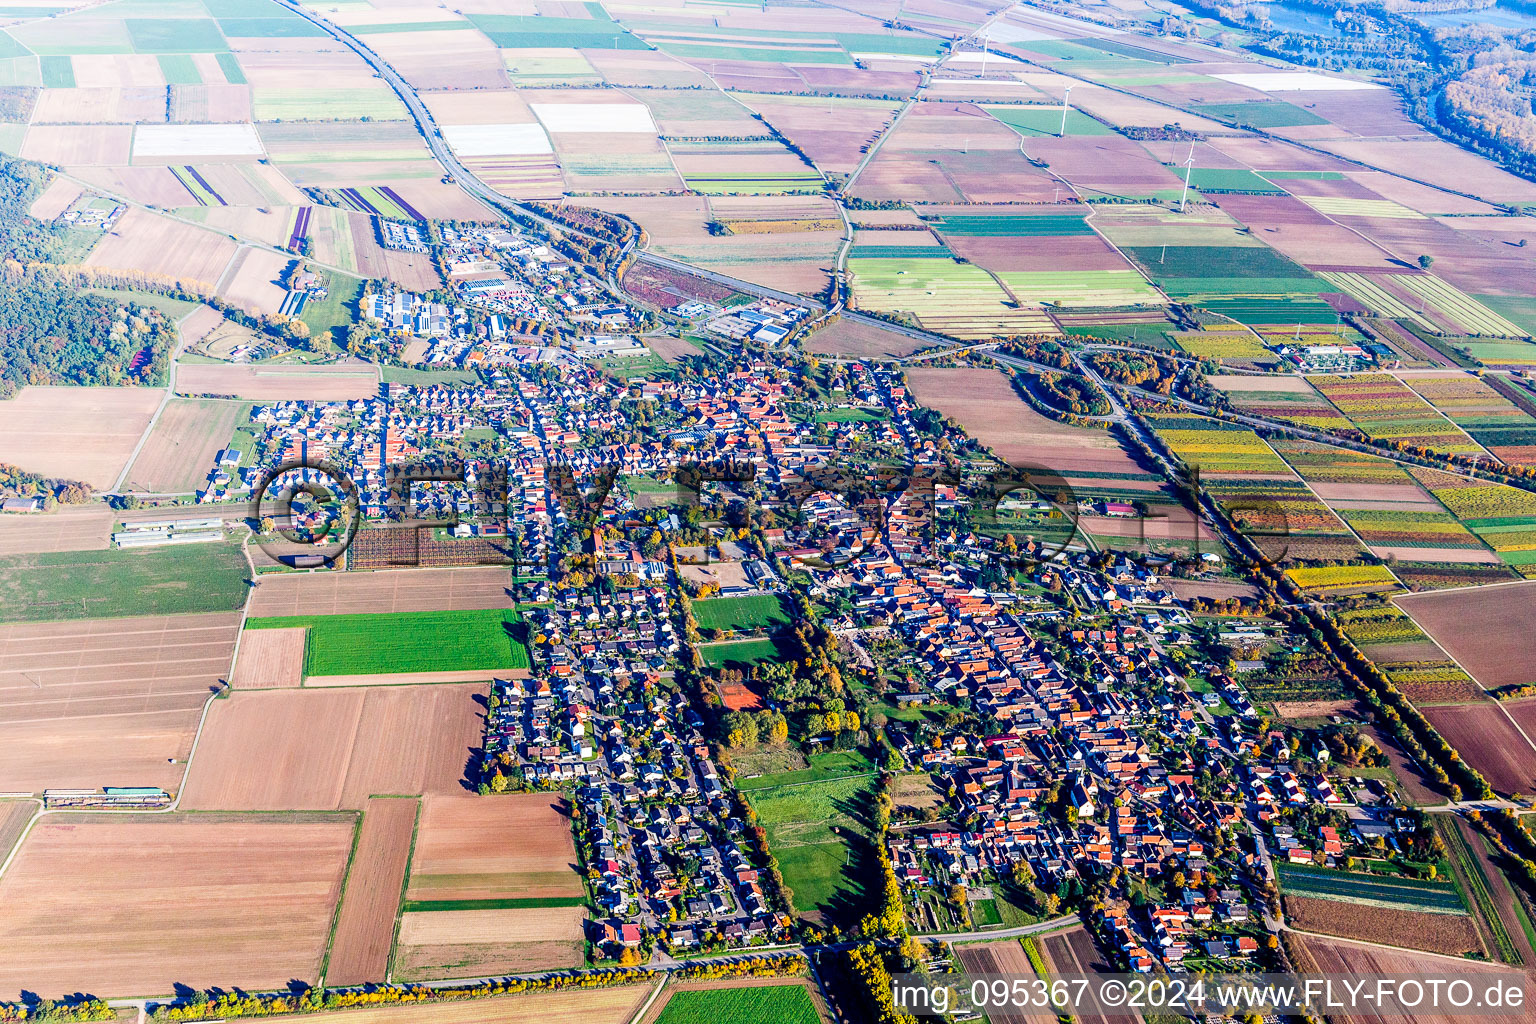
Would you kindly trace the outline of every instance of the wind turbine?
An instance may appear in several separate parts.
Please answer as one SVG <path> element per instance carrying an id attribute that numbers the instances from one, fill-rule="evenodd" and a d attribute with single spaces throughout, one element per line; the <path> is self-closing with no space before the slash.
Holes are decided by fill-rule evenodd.
<path id="1" fill-rule="evenodd" d="M 1180 204 L 1180 211 L 1185 213 L 1185 208 L 1194 161 L 1192 155 L 1186 159 L 1186 172 Z"/>
<path id="2" fill-rule="evenodd" d="M 983 34 L 982 45 L 982 57 L 980 71 L 980 76 L 984 78 L 986 71 L 987 58 L 989 53 L 989 42 L 990 28 Z"/>
<path id="3" fill-rule="evenodd" d="M 1059 131 L 1059 137 L 1065 137 L 1068 115 L 1070 108 L 1070 92 L 1072 87 L 1069 84 L 1064 91 L 1063 108 L 1060 133 Z"/>

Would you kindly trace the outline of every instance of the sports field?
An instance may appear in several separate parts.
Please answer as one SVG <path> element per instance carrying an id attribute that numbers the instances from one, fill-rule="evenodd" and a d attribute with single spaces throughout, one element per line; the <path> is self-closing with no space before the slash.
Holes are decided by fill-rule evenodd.
<path id="1" fill-rule="evenodd" d="M 247 629 L 308 628 L 304 663 L 306 676 L 346 676 L 426 672 L 475 671 L 528 668 L 528 650 L 516 635 L 522 619 L 515 611 L 483 609 L 460 611 L 439 611 L 321 616 L 283 616 L 248 620 Z"/>
<path id="2" fill-rule="evenodd" d="M 754 595 L 756 596 L 716 598 L 693 602 L 693 613 L 700 627 L 727 630 L 756 629 L 789 624 L 790 620 L 784 601 L 778 595 Z"/>

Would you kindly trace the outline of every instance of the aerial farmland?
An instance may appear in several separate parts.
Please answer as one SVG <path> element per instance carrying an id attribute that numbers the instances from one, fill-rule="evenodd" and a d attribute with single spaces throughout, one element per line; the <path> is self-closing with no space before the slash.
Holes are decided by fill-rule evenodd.
<path id="1" fill-rule="evenodd" d="M 256 1016 L 432 1024 L 573 1019 L 624 1024 L 911 1022 L 892 977 L 1316 974 L 1328 970 L 1526 977 L 1536 964 L 1536 674 L 1529 668 L 1536 539 L 1536 137 L 1530 117 L 1536 17 L 1516 6 L 1373 0 L 1341 6 L 833 0 L 488 0 L 437 6 L 393 0 L 14 0 L 0 20 L 0 1020 L 222 1022 Z M 1026 1009 L 953 1005 L 957 1020 L 1115 1019 L 1060 1000 Z M 1419 1008 L 1349 1007 L 1348 1019 L 1451 1019 Z"/>

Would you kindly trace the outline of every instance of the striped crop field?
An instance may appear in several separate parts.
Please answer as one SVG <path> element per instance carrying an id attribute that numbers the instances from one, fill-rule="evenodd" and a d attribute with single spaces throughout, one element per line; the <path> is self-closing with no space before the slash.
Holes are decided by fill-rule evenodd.
<path id="1" fill-rule="evenodd" d="M 1452 376 L 1403 377 L 1403 382 L 1503 461 L 1516 464 L 1532 462 L 1536 451 L 1536 419 L 1483 380 L 1467 374 Z"/>
<path id="2" fill-rule="evenodd" d="M 1412 304 L 1386 287 L 1386 279 L 1400 275 L 1385 275 L 1333 272 L 1319 272 L 1319 276 L 1331 284 L 1339 291 L 1360 302 L 1372 312 L 1391 319 L 1406 320 L 1427 329 L 1438 330 L 1430 320 L 1419 312 L 1417 303 Z"/>
<path id="3" fill-rule="evenodd" d="M 1134 270 L 1128 268 L 1119 270 L 1029 271 L 1000 271 L 996 276 L 1022 304 L 1052 304 L 1070 307 L 1092 307 L 1123 306 L 1162 303 L 1164 297 Z"/>
<path id="4" fill-rule="evenodd" d="M 1290 894 L 1420 912 L 1463 915 L 1468 912 L 1455 882 L 1443 880 L 1417 880 L 1391 876 L 1379 876 L 1285 864 L 1278 864 L 1277 869 L 1282 890 Z"/>
<path id="5" fill-rule="evenodd" d="M 1090 235 L 1094 233 L 1081 213 L 1057 214 L 945 214 L 933 226 L 943 234 L 970 237 L 1049 237 Z"/>
<path id="6" fill-rule="evenodd" d="M 1427 219 L 1424 214 L 1391 200 L 1317 196 L 1297 196 L 1301 201 L 1321 213 L 1332 216 L 1367 217 L 1388 219 L 1417 220 Z"/>
<path id="7" fill-rule="evenodd" d="M 1373 439 L 1404 442 L 1449 452 L 1480 454 L 1483 450 L 1469 437 L 1399 380 L 1387 374 L 1359 374 L 1351 376 L 1322 375 L 1307 378 L 1315 387 L 1363 432 Z"/>
<path id="8" fill-rule="evenodd" d="M 1384 565 L 1345 565 L 1340 566 L 1322 566 L 1294 567 L 1285 571 L 1285 575 L 1309 596 L 1325 596 L 1349 593 L 1370 593 L 1396 590 L 1398 585 L 1392 574 Z"/>
<path id="9" fill-rule="evenodd" d="M 965 340 L 1028 332 L 1058 333 L 1048 317 L 1037 311 L 1018 310 L 1007 305 L 1008 296 L 989 273 L 976 266 L 942 259 L 851 259 L 848 266 L 854 280 L 854 289 L 860 308 L 887 313 L 911 313 L 926 327 Z"/>
<path id="10" fill-rule="evenodd" d="M 1412 274 L 1399 276 L 1399 283 L 1410 292 L 1438 310 L 1470 334 L 1506 337 L 1525 337 L 1527 332 L 1452 285 L 1428 274 Z"/>
<path id="11" fill-rule="evenodd" d="M 1284 478 L 1292 477 L 1290 469 L 1266 442 L 1250 429 L 1198 416 L 1157 416 L 1150 418 L 1158 434 L 1180 459 L 1190 465 L 1198 465 L 1203 473 L 1234 473 L 1260 475 L 1272 474 Z"/>

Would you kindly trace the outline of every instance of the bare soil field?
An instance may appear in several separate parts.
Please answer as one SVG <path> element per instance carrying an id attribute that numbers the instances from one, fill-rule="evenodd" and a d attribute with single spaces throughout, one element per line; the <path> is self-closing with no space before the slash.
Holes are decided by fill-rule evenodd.
<path id="1" fill-rule="evenodd" d="M 38 804 L 31 801 L 0 802 L 0 861 L 4 861 L 20 838 L 27 824 L 39 809 Z"/>
<path id="2" fill-rule="evenodd" d="M 162 208 L 170 208 L 187 205 L 192 201 L 190 193 L 167 167 L 141 167 L 111 166 L 71 168 L 71 172 L 81 179 L 106 191 L 123 195 L 139 203 Z"/>
<path id="3" fill-rule="evenodd" d="M 249 611 L 252 617 L 328 614 L 379 613 L 506 608 L 511 606 L 507 592 L 511 585 L 510 569 L 491 567 L 447 569 L 410 569 L 361 572 L 286 575 L 265 579 L 252 597 Z"/>
<path id="4" fill-rule="evenodd" d="M 651 991 L 649 986 L 633 985 L 604 988 L 575 988 L 562 991 L 450 1002 L 363 1007 L 330 1012 L 284 1017 L 295 1024 L 525 1024 L 530 1021 L 577 1022 L 584 1024 L 625 1024 Z"/>
<path id="5" fill-rule="evenodd" d="M 1196 538 L 1203 542 L 1217 540 L 1216 534 L 1204 522 L 1200 521 L 1187 509 L 1181 506 L 1155 506 L 1153 511 L 1161 514 L 1141 518 L 1085 516 L 1079 521 L 1079 529 L 1095 536 L 1153 541 L 1166 540 L 1192 540 Z"/>
<path id="6" fill-rule="evenodd" d="M 475 31 L 450 30 L 376 34 L 369 36 L 369 45 L 394 66 L 405 79 L 418 89 L 454 89 L 477 90 L 504 89 L 510 84 L 503 65 L 502 54 L 489 39 Z"/>
<path id="7" fill-rule="evenodd" d="M 129 208 L 95 247 L 86 262 L 88 266 L 158 275 L 211 291 L 215 289 L 225 269 L 235 255 L 237 247 L 227 236 L 199 228 L 137 208 Z"/>
<path id="8" fill-rule="evenodd" d="M 896 806 L 921 810 L 931 807 L 942 807 L 947 799 L 946 792 L 935 783 L 933 777 L 926 773 L 915 773 L 896 776 L 892 790 L 892 799 Z"/>
<path id="9" fill-rule="evenodd" d="M 0 901 L 8 910 L 0 919 L 0 991 L 89 992 L 105 997 L 170 993 L 175 985 L 275 988 L 293 979 L 316 981 L 354 832 L 351 819 L 301 821 L 261 819 L 221 820 L 177 815 L 132 820 L 95 817 L 35 826 L 0 885 Z M 82 887 L 91 890 L 91 899 L 79 898 Z"/>
<path id="10" fill-rule="evenodd" d="M 16 396 L 0 402 L 0 460 L 47 476 L 81 480 L 100 490 L 110 489 L 144 431 L 162 394 L 151 388 L 25 386 Z"/>
<path id="11" fill-rule="evenodd" d="M 271 314 L 278 312 L 286 296 L 286 290 L 280 282 L 291 259 L 274 253 L 249 247 L 241 247 L 230 267 L 221 290 L 221 297 L 254 315 Z"/>
<path id="12" fill-rule="evenodd" d="M 804 347 L 814 354 L 845 356 L 860 358 L 904 357 L 930 345 L 927 339 L 909 336 L 865 322 L 846 319 L 839 319 L 815 333 Z"/>
<path id="13" fill-rule="evenodd" d="M 1454 961 L 1438 956 L 1308 935 L 1295 937 L 1315 963 L 1305 971 L 1363 977 L 1378 975 L 1406 977 L 1431 977 L 1453 975 L 1466 969 L 1464 960 Z M 1408 1014 L 1382 1014 L 1353 1011 L 1344 1019 L 1353 1024 L 1441 1024 L 1448 1019 L 1445 1015 L 1431 1012 Z M 1500 965 L 1479 964 L 1478 971 L 1505 972 L 1514 977 L 1516 973 Z"/>
<path id="14" fill-rule="evenodd" d="M 420 912 L 402 914 L 396 954 L 395 974 L 403 980 L 431 977 L 462 977 L 579 967 L 583 961 L 583 923 L 587 914 L 584 907 L 558 907 Z"/>
<path id="15" fill-rule="evenodd" d="M 92 87 L 43 89 L 32 117 L 33 124 L 112 124 L 163 123 L 166 119 L 166 88 L 162 85 L 157 87 Z"/>
<path id="16" fill-rule="evenodd" d="M 419 807 L 419 800 L 385 797 L 368 799 L 333 938 L 326 978 L 329 985 L 343 986 L 384 982 L 388 968 L 390 950 Z"/>
<path id="17" fill-rule="evenodd" d="M 404 289 L 416 292 L 430 291 L 442 287 L 441 279 L 430 257 L 426 255 L 385 249 L 378 243 L 372 218 L 365 214 L 354 212 L 347 215 L 359 273 L 366 278 L 388 278 Z"/>
<path id="18" fill-rule="evenodd" d="M 482 683 L 432 686 L 243 691 L 214 703 L 186 786 L 184 807 L 211 810 L 328 810 L 360 807 L 374 794 L 463 794 L 463 775 L 472 751 L 479 747 L 483 722 L 481 707 Z"/>
<path id="19" fill-rule="evenodd" d="M 204 485 L 217 460 L 218 454 L 227 444 L 247 407 L 241 402 L 210 400 L 178 400 L 170 402 L 163 411 L 125 481 L 126 489 L 162 494 L 192 492 Z"/>
<path id="20" fill-rule="evenodd" d="M 240 616 L 234 613 L 20 623 L 0 626 L 0 721 L 24 721 L 199 707 L 228 672 Z"/>
<path id="21" fill-rule="evenodd" d="M 1023 979 L 1038 977 L 1022 946 L 1016 938 L 995 942 L 956 947 L 956 954 L 966 973 L 1008 975 Z M 1048 1011 L 1023 1012 L 994 1011 L 987 1013 L 987 1019 L 995 1024 L 1055 1024 L 1057 1018 L 1055 1013 Z"/>
<path id="22" fill-rule="evenodd" d="M 1423 708 L 1423 712 L 1433 725 L 1470 765 L 1483 774 L 1493 788 L 1501 794 L 1528 793 L 1536 788 L 1536 752 L 1493 701 L 1485 701 L 1457 706 L 1432 706 Z"/>
<path id="23" fill-rule="evenodd" d="M 945 368 L 912 367 L 906 371 L 907 383 L 916 401 L 960 422 L 966 430 L 1010 464 L 1044 467 L 1064 476 L 1074 472 L 1140 472 L 1137 466 L 1108 432 L 1062 424 L 1038 414 L 1018 395 L 1000 370 L 985 368 Z"/>
<path id="24" fill-rule="evenodd" d="M 42 514 L 0 516 L 0 556 L 49 552 L 85 550 L 101 550 L 107 548 L 114 519 L 112 511 L 104 505 L 94 504 L 86 506 L 64 507 Z"/>
<path id="25" fill-rule="evenodd" d="M 1036 940 L 1056 974 L 1113 974 L 1116 970 L 1101 955 L 1088 932 L 1083 927 L 1075 927 L 1070 930 Z M 1076 1017 L 1085 1024 L 1140 1024 L 1140 1017 L 1128 1015 L 1108 1015 L 1085 1010 Z"/>
<path id="26" fill-rule="evenodd" d="M 372 366 L 348 363 L 335 365 L 281 367 L 251 365 L 187 364 L 178 367 L 177 388 L 179 393 L 189 395 L 209 395 L 265 401 L 278 400 L 339 401 L 376 397 L 378 393 L 378 370 Z"/>
<path id="27" fill-rule="evenodd" d="M 1283 701 L 1276 701 L 1273 705 L 1276 715 L 1282 719 L 1295 720 L 1325 718 L 1336 715 L 1351 716 L 1357 713 L 1357 705 L 1353 699 L 1335 700 Z"/>
<path id="28" fill-rule="evenodd" d="M 202 711 L 197 709 L 120 713 L 112 716 L 36 720 L 24 722 L 0 722 L 0 776 L 7 791 L 39 793 L 46 788 L 95 788 L 103 785 L 154 786 L 173 792 L 183 783 L 184 767 Z"/>
<path id="29" fill-rule="evenodd" d="M 1435 789 L 1431 781 L 1408 756 L 1385 732 L 1375 726 L 1365 725 L 1360 728 L 1385 754 L 1395 776 L 1411 804 L 1427 806 L 1447 803 L 1447 795 Z"/>
<path id="30" fill-rule="evenodd" d="M 1484 587 L 1403 596 L 1398 606 L 1467 671 L 1488 689 L 1536 682 L 1536 665 L 1529 657 L 1531 638 L 1536 632 L 1536 581 L 1500 586 Z"/>
<path id="31" fill-rule="evenodd" d="M 576 856 L 563 796 L 544 794 L 519 794 L 490 797 L 434 795 L 424 801 L 407 892 L 409 900 L 501 899 L 506 898 L 582 896 L 584 889 L 575 871 Z"/>
<path id="32" fill-rule="evenodd" d="M 42 221 L 51 221 L 65 211 L 85 191 L 79 184 L 62 177 L 54 177 L 32 203 L 28 211 L 32 217 Z"/>
<path id="33" fill-rule="evenodd" d="M 46 126 L 38 125 L 28 129 L 19 154 L 22 158 L 53 166 L 70 166 L 83 165 L 102 166 L 125 165 L 129 164 L 133 130 L 131 125 L 74 125 Z"/>
<path id="34" fill-rule="evenodd" d="M 1195 597 L 1222 600 L 1234 597 L 1243 598 L 1253 598 L 1258 596 L 1258 590 L 1249 583 L 1237 581 L 1216 581 L 1171 579 L 1166 581 L 1178 599 L 1185 600 Z"/>
<path id="35" fill-rule="evenodd" d="M 1481 949 L 1471 918 L 1464 915 L 1436 914 L 1397 910 L 1376 906 L 1368 907 L 1343 901 L 1287 895 L 1284 899 L 1288 922 L 1297 929 L 1367 942 L 1404 946 L 1454 956 Z"/>
<path id="36" fill-rule="evenodd" d="M 303 668 L 307 630 L 300 628 L 246 630 L 242 636 L 230 686 L 238 690 L 297 688 L 303 682 Z"/>
<path id="37" fill-rule="evenodd" d="M 192 738 L 204 701 L 228 673 L 239 617 L 230 613 L 0 625 L 0 789 L 34 791 L 46 788 L 151 785 L 174 791 L 180 786 Z"/>

